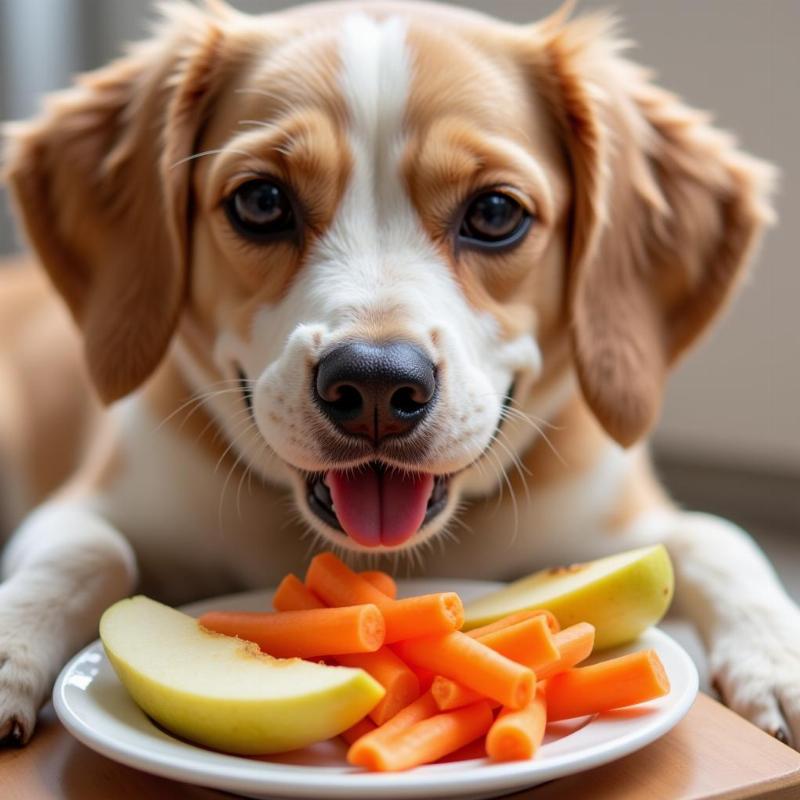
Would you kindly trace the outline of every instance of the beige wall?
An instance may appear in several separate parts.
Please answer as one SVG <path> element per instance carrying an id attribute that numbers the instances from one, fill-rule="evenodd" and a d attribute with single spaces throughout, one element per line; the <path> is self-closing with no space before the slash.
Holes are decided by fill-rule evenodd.
<path id="1" fill-rule="evenodd" d="M 705 458 L 800 470 L 800 269 L 797 265 L 800 237 L 800 0 L 583 0 L 580 10 L 612 6 L 618 11 L 631 38 L 639 44 L 634 57 L 656 69 L 663 83 L 700 107 L 713 110 L 720 124 L 736 132 L 747 149 L 780 165 L 783 177 L 778 206 L 781 222 L 769 235 L 754 273 L 734 307 L 711 337 L 680 367 L 671 383 L 657 440 L 661 447 Z M 138 35 L 150 0 L 84 0 L 85 24 L 92 27 L 94 60 L 105 59 L 117 50 L 117 41 Z M 464 4 L 519 21 L 529 21 L 550 11 L 557 3 L 478 0 Z M 265 0 L 239 0 L 233 3 L 244 10 L 267 10 L 284 4 Z"/>

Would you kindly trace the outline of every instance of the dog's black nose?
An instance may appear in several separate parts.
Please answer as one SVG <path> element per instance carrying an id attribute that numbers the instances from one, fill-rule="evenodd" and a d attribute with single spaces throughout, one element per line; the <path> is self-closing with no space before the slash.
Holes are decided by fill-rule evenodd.
<path id="1" fill-rule="evenodd" d="M 377 443 L 388 436 L 406 433 L 421 422 L 432 406 L 436 395 L 436 375 L 434 366 L 422 351 L 410 343 L 398 341 L 379 344 L 362 341 L 355 341 L 337 347 L 326 354 L 318 364 L 315 382 L 316 399 L 321 409 L 343 432 L 353 435 L 367 436 Z"/>

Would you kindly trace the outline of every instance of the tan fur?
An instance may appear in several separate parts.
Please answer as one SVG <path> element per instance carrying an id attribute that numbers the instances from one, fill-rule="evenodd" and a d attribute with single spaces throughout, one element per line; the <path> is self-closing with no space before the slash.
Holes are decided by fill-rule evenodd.
<path id="1" fill-rule="evenodd" d="M 252 19 L 214 1 L 205 12 L 177 2 L 152 41 L 51 100 L 40 119 L 12 129 L 5 167 L 29 240 L 80 328 L 81 338 L 39 275 L 27 269 L 0 272 L 0 484 L 14 490 L 7 524 L 34 509 L 11 541 L 3 564 L 9 580 L 0 586 L 0 671 L 8 652 L 7 684 L 0 673 L 0 739 L 18 727 L 24 740 L 56 668 L 91 634 L 102 607 L 135 587 L 138 558 L 143 584 L 173 602 L 242 586 L 262 586 L 303 565 L 303 527 L 284 487 L 305 491 L 299 471 L 271 451 L 248 416 L 234 362 L 222 364 L 214 351 L 220 330 L 252 343 L 257 316 L 278 313 L 346 197 L 357 159 L 345 135 L 351 122 L 340 82 L 339 32 L 343 18 L 359 10 L 375 19 L 404 18 L 412 75 L 405 107 L 400 177 L 416 216 L 475 317 L 495 323 L 503 345 L 527 334 L 543 356 L 539 373 L 514 375 L 515 400 L 497 435 L 474 464 L 451 477 L 452 508 L 469 497 L 460 519 L 474 532 L 441 554 L 424 555 L 426 572 L 495 578 L 665 539 L 675 555 L 679 584 L 730 687 L 755 685 L 750 674 L 738 675 L 721 640 L 745 615 L 724 615 L 737 604 L 729 585 L 742 563 L 792 633 L 798 628 L 762 558 L 728 522 L 691 519 L 674 510 L 652 473 L 642 439 L 656 420 L 665 374 L 728 300 L 767 218 L 768 171 L 620 55 L 620 43 L 603 17 L 568 22 L 564 13 L 522 28 L 467 11 L 423 3 L 326 3 Z M 293 190 L 309 224 L 302 241 L 261 247 L 233 234 L 221 203 L 245 179 L 275 175 Z M 528 238 L 501 256 L 453 251 L 456 211 L 476 190 L 504 186 L 537 218 Z M 18 621 L 45 600 L 25 581 L 48 569 L 55 596 L 70 597 L 75 624 L 57 626 L 40 612 L 33 655 Z M 361 331 L 378 340 L 404 336 L 405 321 L 389 301 L 364 315 Z M 773 706 L 736 706 L 767 729 L 783 719 Z M 105 402 L 132 395 L 102 416 L 78 357 L 81 339 L 89 377 Z M 270 419 L 279 426 L 287 413 L 282 386 L 276 386 Z M 200 390 L 219 391 L 230 403 L 194 402 Z M 787 701 L 789 723 L 800 740 L 800 711 Z M 711 548 L 690 536 L 695 523 L 708 532 Z M 718 548 L 732 553 L 728 571 L 714 562 Z M 256 458 L 270 458 L 267 473 L 256 471 Z M 488 500 L 506 483 L 511 495 Z M 431 319 L 430 344 L 440 336 Z"/>
<path id="2" fill-rule="evenodd" d="M 85 456 L 101 410 L 93 395 L 81 356 L 80 338 L 57 297 L 52 293 L 42 273 L 26 258 L 15 262 L 7 261 L 0 271 L 0 296 L 3 304 L 0 316 L 0 453 L 0 530 L 10 531 L 31 508 L 39 504 L 75 471 Z M 32 369 L 30 365 L 46 365 L 46 369 Z"/>
<path id="3" fill-rule="evenodd" d="M 620 57 L 606 17 L 584 19 L 548 34 L 532 65 L 561 122 L 571 157 L 575 191 L 570 291 L 576 361 L 584 395 L 609 434 L 626 446 L 641 438 L 656 423 L 666 371 L 701 332 L 729 298 L 770 213 L 764 199 L 770 186 L 771 170 L 736 150 L 732 138 L 711 129 L 705 116 L 683 105 L 676 97 L 653 86 L 644 70 Z M 541 59 L 552 69 L 542 76 Z"/>
<path id="4" fill-rule="evenodd" d="M 61 292 L 82 329 L 87 363 L 100 395 L 107 401 L 118 399 L 139 385 L 159 362 L 171 338 L 184 297 L 186 277 L 186 218 L 188 167 L 173 171 L 175 162 L 191 154 L 210 79 L 215 72 L 220 33 L 214 26 L 171 32 L 169 44 L 162 40 L 139 49 L 132 55 L 84 78 L 76 88 L 54 96 L 41 120 L 16 128 L 7 171 L 26 229 L 57 289 Z"/>

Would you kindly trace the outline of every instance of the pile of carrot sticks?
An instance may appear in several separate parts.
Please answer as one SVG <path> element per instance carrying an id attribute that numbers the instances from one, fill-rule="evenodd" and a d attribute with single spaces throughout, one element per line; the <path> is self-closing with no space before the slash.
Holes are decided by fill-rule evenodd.
<path id="1" fill-rule="evenodd" d="M 546 723 L 638 704 L 667 694 L 670 682 L 654 650 L 646 650 L 577 668 L 593 652 L 594 626 L 582 622 L 562 630 L 552 614 L 543 610 L 523 611 L 464 633 L 463 604 L 456 593 L 444 592 L 396 600 L 397 587 L 390 576 L 381 572 L 355 572 L 330 552 L 313 558 L 304 582 L 290 573 L 283 579 L 273 598 L 275 613 L 243 612 L 209 612 L 198 620 L 204 628 L 257 643 L 265 653 L 281 658 L 300 657 L 363 669 L 385 688 L 385 696 L 366 717 L 341 735 L 348 744 L 348 762 L 368 770 L 387 771 L 404 770 L 443 758 L 487 756 L 496 762 L 532 758 L 543 740 Z"/>

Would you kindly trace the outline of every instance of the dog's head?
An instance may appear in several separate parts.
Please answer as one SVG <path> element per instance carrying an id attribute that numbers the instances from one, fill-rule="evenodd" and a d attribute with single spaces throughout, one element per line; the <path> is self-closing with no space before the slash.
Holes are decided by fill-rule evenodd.
<path id="1" fill-rule="evenodd" d="M 765 198 L 770 173 L 625 59 L 605 17 L 567 21 L 559 15 L 522 28 L 456 9 L 423 4 L 319 5 L 263 17 L 247 17 L 216 3 L 207 11 L 176 3 L 154 39 L 52 100 L 41 119 L 13 130 L 7 169 L 31 242 L 83 331 L 88 365 L 101 396 L 109 402 L 134 390 L 151 374 L 173 341 L 177 359 L 238 453 L 266 478 L 292 487 L 299 509 L 315 531 L 348 548 L 393 550 L 420 543 L 444 528 L 465 492 L 489 492 L 504 469 L 537 434 L 526 414 L 550 415 L 576 375 L 588 405 L 612 438 L 626 447 L 640 439 L 656 420 L 665 373 L 726 301 L 768 213 Z"/>

